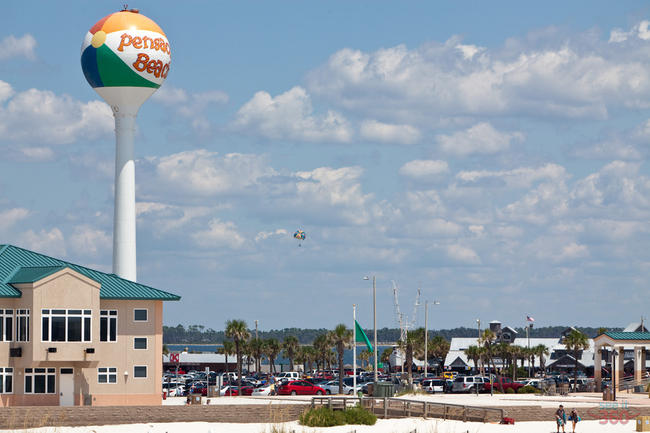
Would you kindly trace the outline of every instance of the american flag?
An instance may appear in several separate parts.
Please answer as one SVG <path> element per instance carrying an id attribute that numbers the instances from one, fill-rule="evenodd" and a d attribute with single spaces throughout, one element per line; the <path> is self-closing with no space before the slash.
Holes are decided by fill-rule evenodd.
<path id="1" fill-rule="evenodd" d="M 529 322 L 533 322 L 535 321 L 533 317 L 527 315 L 526 320 Z"/>

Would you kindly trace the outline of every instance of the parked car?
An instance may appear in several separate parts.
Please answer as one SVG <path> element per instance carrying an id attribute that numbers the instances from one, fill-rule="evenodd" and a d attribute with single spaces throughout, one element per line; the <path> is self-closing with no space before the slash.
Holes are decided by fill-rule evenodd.
<path id="1" fill-rule="evenodd" d="M 266 383 L 266 384 L 254 388 L 251 395 L 256 396 L 266 396 L 275 395 L 275 387 L 274 385 L 270 383 Z"/>
<path id="2" fill-rule="evenodd" d="M 442 393 L 445 392 L 446 380 L 442 378 L 434 378 L 430 379 L 426 379 L 422 380 L 421 385 L 422 390 L 428 393 L 434 393 L 438 392 Z"/>
<path id="3" fill-rule="evenodd" d="M 220 390 L 220 396 L 238 396 L 239 392 L 236 386 L 224 385 Z"/>
<path id="4" fill-rule="evenodd" d="M 508 389 L 512 389 L 516 392 L 520 388 L 524 386 L 523 384 L 517 382 L 513 382 L 511 377 L 498 376 L 493 382 L 492 385 L 489 380 L 484 384 L 484 391 L 490 392 L 492 386 L 495 390 L 504 391 L 504 392 Z"/>
<path id="5" fill-rule="evenodd" d="M 458 375 L 458 373 L 454 371 L 445 371 L 444 373 L 443 371 L 442 377 L 446 379 L 450 379 L 454 380 Z"/>
<path id="6" fill-rule="evenodd" d="M 278 387 L 277 391 L 278 395 L 321 395 L 325 394 L 325 390 L 318 386 L 314 385 L 309 382 L 302 380 L 297 380 L 293 381 L 285 382 Z"/>
<path id="7" fill-rule="evenodd" d="M 291 381 L 300 379 L 300 374 L 297 372 L 283 372 L 275 374 L 276 380 L 282 381 L 286 380 Z"/>
<path id="8" fill-rule="evenodd" d="M 326 394 L 339 394 L 339 380 L 333 380 L 320 384 L 319 386 L 324 389 Z M 352 378 L 346 378 L 343 383 L 343 394 L 353 395 L 353 386 L 346 384 L 347 380 Z"/>
<path id="9" fill-rule="evenodd" d="M 472 392 L 476 390 L 476 387 L 483 388 L 484 380 L 481 376 L 457 376 L 453 381 L 452 392 L 456 393 L 467 392 Z"/>

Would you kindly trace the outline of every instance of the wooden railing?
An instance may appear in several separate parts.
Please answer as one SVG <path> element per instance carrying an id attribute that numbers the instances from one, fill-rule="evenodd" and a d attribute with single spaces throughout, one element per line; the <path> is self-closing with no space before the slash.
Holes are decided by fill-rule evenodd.
<path id="1" fill-rule="evenodd" d="M 486 407 L 464 405 L 386 397 L 379 398 L 369 397 L 331 397 L 312 397 L 311 408 L 325 406 L 335 410 L 341 410 L 347 407 L 359 404 L 383 419 L 390 418 L 417 417 L 451 419 L 457 420 L 486 422 L 491 421 L 500 421 L 505 415 L 503 409 Z"/>

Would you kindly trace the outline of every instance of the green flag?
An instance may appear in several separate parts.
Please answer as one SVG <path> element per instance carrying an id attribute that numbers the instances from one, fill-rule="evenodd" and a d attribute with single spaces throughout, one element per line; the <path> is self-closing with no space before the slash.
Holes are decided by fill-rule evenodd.
<path id="1" fill-rule="evenodd" d="M 365 343 L 369 351 L 373 351 L 373 348 L 371 343 L 367 336 L 357 321 L 355 319 L 356 333 L 356 342 Z"/>

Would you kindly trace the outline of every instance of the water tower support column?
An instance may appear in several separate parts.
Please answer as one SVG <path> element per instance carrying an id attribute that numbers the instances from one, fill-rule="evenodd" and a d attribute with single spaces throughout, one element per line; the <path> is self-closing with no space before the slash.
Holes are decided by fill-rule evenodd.
<path id="1" fill-rule="evenodd" d="M 134 141 L 136 114 L 125 112 L 115 112 L 116 140 L 115 195 L 113 249 L 113 272 L 120 277 L 133 281 L 137 280 L 136 253 L 136 225 L 135 192 Z"/>

